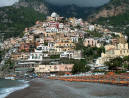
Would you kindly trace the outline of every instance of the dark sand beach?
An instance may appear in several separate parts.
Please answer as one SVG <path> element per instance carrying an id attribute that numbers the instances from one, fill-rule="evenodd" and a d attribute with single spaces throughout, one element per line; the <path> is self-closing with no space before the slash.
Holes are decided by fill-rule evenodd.
<path id="1" fill-rule="evenodd" d="M 91 83 L 79 82 L 68 82 L 57 80 L 38 79 L 37 79 L 30 82 L 30 86 L 29 87 L 22 90 L 17 91 L 11 94 L 7 97 L 5 98 L 129 98 L 129 87 L 121 86 L 112 85 L 104 84 Z"/>

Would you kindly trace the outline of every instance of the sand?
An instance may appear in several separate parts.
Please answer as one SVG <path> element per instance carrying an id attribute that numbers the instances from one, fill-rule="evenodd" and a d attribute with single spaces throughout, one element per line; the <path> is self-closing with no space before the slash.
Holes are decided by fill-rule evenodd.
<path id="1" fill-rule="evenodd" d="M 37 79 L 31 81 L 29 87 L 22 90 L 17 91 L 9 95 L 7 98 L 129 98 L 129 87 L 120 86 L 104 84 L 91 83 L 79 82 L 68 82 L 57 80 L 38 79 Z"/>

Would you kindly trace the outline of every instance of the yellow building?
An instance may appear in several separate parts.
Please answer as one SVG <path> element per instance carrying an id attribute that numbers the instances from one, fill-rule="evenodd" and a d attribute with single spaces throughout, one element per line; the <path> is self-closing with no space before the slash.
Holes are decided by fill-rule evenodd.
<path id="1" fill-rule="evenodd" d="M 70 51 L 74 50 L 75 46 L 76 47 L 75 43 L 73 43 L 71 39 L 68 37 L 62 37 L 58 39 L 57 38 L 55 45 L 54 46 L 57 51 L 57 52 Z"/>
<path id="2" fill-rule="evenodd" d="M 123 35 L 121 34 L 120 33 L 120 38 L 118 39 L 119 41 L 119 43 L 114 45 L 106 45 L 105 48 L 105 53 L 102 53 L 100 58 L 97 59 L 95 67 L 96 66 L 97 67 L 104 66 L 104 64 L 107 60 L 108 61 L 113 58 L 120 57 L 129 56 L 129 50 L 127 41 Z"/>

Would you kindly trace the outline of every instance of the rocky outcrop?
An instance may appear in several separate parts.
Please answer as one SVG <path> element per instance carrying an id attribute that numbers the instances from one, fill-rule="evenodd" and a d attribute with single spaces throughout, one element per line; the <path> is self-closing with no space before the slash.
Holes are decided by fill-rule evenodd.
<path id="1" fill-rule="evenodd" d="M 23 0 L 25 1 L 22 0 L 20 1 L 19 2 L 14 4 L 13 6 L 17 8 L 22 7 L 29 7 L 34 9 L 34 10 L 47 15 L 48 13 L 48 9 L 46 5 L 45 6 L 45 2 L 41 1 L 34 0 L 30 2 L 26 0 L 27 1 Z"/>
<path id="2" fill-rule="evenodd" d="M 126 3 L 129 1 L 123 0 L 124 1 L 120 0 L 116 1 L 117 0 L 112 0 L 110 3 L 102 7 L 100 10 L 93 14 L 89 16 L 89 21 L 91 22 L 96 20 L 100 18 L 101 17 L 110 17 L 119 15 L 125 13 L 129 10 L 129 3 Z"/>

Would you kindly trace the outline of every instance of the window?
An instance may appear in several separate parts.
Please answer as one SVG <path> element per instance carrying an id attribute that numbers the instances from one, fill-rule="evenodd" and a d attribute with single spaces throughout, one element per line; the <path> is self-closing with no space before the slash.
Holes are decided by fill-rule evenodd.
<path id="1" fill-rule="evenodd" d="M 66 68 L 64 69 L 68 71 L 68 67 L 64 67 Z"/>
<path id="2" fill-rule="evenodd" d="M 32 59 L 34 59 L 34 54 L 32 54 Z"/>
<path id="3" fill-rule="evenodd" d="M 88 39 L 88 43 L 89 45 L 89 41 Z"/>
<path id="4" fill-rule="evenodd" d="M 122 54 L 122 50 L 120 50 L 120 54 Z"/>
<path id="5" fill-rule="evenodd" d="M 54 69 L 57 70 L 57 68 L 58 67 L 54 66 Z"/>

